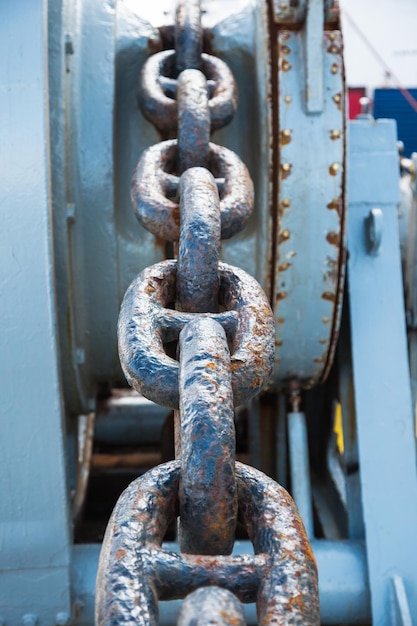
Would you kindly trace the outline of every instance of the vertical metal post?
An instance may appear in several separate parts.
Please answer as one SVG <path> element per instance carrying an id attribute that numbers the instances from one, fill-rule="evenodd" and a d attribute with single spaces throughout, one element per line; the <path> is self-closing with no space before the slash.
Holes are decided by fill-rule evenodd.
<path id="1" fill-rule="evenodd" d="M 297 505 L 299 512 L 304 524 L 309 539 L 313 538 L 314 531 L 309 462 L 306 419 L 304 413 L 298 411 L 288 413 L 288 434 L 291 482 L 291 493 Z"/>
<path id="2" fill-rule="evenodd" d="M 395 122 L 384 120 L 377 121 L 360 120 L 350 123 L 350 162 L 348 240 L 348 276 L 355 403 L 358 434 L 359 459 L 373 623 L 383 626 L 403 623 L 395 614 L 391 577 L 397 576 L 402 579 L 410 614 L 417 615 L 417 585 L 416 574 L 417 552 L 417 492 L 416 453 L 410 387 L 398 229 L 397 208 L 399 197 L 398 161 Z M 373 219 L 373 209 L 379 209 L 378 220 Z M 407 614 L 402 593 L 402 613 Z"/>
<path id="3" fill-rule="evenodd" d="M 70 619 L 70 542 L 68 500 L 63 442 L 63 419 L 56 333 L 56 317 L 54 297 L 49 179 L 47 47 L 47 6 L 44 0 L 24 0 L 2 4 L 0 48 L 3 61 L 0 66 L 0 113 L 1 127 L 0 160 L 2 176 L 0 247 L 0 283 L 2 287 L 2 322 L 0 326 L 1 363 L 0 426 L 1 455 L 0 484 L 0 617 L 9 625 L 26 623 L 65 624 Z"/>

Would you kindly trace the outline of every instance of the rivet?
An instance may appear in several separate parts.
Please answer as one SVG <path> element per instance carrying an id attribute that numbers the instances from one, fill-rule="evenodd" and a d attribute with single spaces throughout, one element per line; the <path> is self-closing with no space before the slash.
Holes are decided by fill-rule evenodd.
<path id="1" fill-rule="evenodd" d="M 288 129 L 284 129 L 282 132 L 283 136 L 289 138 L 287 137 L 291 137 L 291 131 Z"/>
<path id="2" fill-rule="evenodd" d="M 285 3 L 280 3 L 279 7 L 280 9 L 280 10 L 284 11 L 288 9 L 288 5 Z"/>
<path id="3" fill-rule="evenodd" d="M 287 55 L 291 53 L 291 49 L 286 45 L 283 45 L 281 48 L 281 50 L 282 54 Z"/>
<path id="4" fill-rule="evenodd" d="M 336 34 L 332 32 L 329 35 L 330 40 L 334 41 L 336 37 Z"/>
<path id="5" fill-rule="evenodd" d="M 284 172 L 289 172 L 291 169 L 291 164 L 287 163 L 283 163 L 281 167 Z"/>
<path id="6" fill-rule="evenodd" d="M 341 101 L 341 96 L 340 94 L 336 94 L 333 98 L 333 99 L 336 103 L 340 103 Z"/>
<path id="7" fill-rule="evenodd" d="M 284 97 L 284 101 L 288 104 L 291 103 L 292 99 L 290 95 L 289 97 L 288 95 Z"/>
<path id="8" fill-rule="evenodd" d="M 58 612 L 56 615 L 56 626 L 66 626 L 69 624 L 70 620 L 70 616 L 68 612 L 62 611 L 64 612 Z"/>
<path id="9" fill-rule="evenodd" d="M 338 50 L 337 47 L 333 45 L 331 47 L 330 45 L 329 52 L 335 54 L 339 51 Z"/>
<path id="10" fill-rule="evenodd" d="M 322 321 L 324 324 L 328 324 L 330 320 L 328 317 L 324 317 L 323 316 Z"/>
<path id="11" fill-rule="evenodd" d="M 338 163 L 334 163 L 330 166 L 329 171 L 331 175 L 336 175 L 340 168 L 340 166 Z"/>
<path id="12" fill-rule="evenodd" d="M 286 230 L 282 231 L 281 236 L 282 240 L 288 240 L 290 237 L 290 233 L 288 229 L 284 229 Z"/>
<path id="13" fill-rule="evenodd" d="M 290 63 L 286 60 L 285 59 L 282 63 L 282 70 L 285 72 L 289 71 L 292 67 Z"/>
<path id="14" fill-rule="evenodd" d="M 22 619 L 22 624 L 25 626 L 36 626 L 38 622 L 38 616 L 35 614 L 25 614 Z"/>
<path id="15" fill-rule="evenodd" d="M 282 207 L 287 208 L 289 208 L 291 206 L 291 202 L 289 198 L 284 198 L 281 202 Z"/>
<path id="16" fill-rule="evenodd" d="M 339 67 L 337 63 L 333 63 L 331 67 L 331 72 L 332 74 L 336 74 L 338 71 Z"/>
<path id="17" fill-rule="evenodd" d="M 323 345 L 327 343 L 327 340 L 322 338 L 319 340 L 319 343 Z"/>
<path id="18" fill-rule="evenodd" d="M 331 130 L 330 134 L 330 138 L 333 140 L 339 139 L 341 136 L 341 132 L 339 130 L 333 129 L 335 130 Z"/>

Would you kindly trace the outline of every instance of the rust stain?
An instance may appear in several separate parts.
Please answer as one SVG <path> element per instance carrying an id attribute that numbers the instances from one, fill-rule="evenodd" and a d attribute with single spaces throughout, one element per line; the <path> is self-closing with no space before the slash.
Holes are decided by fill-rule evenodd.
<path id="1" fill-rule="evenodd" d="M 284 323 L 285 319 L 281 317 L 280 316 L 277 320 L 277 324 L 280 325 L 282 325 Z"/>
<path id="2" fill-rule="evenodd" d="M 173 220 L 178 227 L 180 226 L 180 208 L 178 204 L 172 209 L 172 214 L 171 212 L 172 218 Z"/>
<path id="3" fill-rule="evenodd" d="M 332 129 L 330 132 L 330 137 L 333 141 L 338 139 L 341 138 L 342 133 L 341 132 L 341 131 L 336 129 Z"/>
<path id="4" fill-rule="evenodd" d="M 276 293 L 276 300 L 279 301 L 285 299 L 287 296 L 288 295 L 287 292 L 283 291 Z"/>
<path id="5" fill-rule="evenodd" d="M 122 549 L 118 549 L 116 553 L 116 560 L 121 560 L 126 554 L 126 550 Z"/>
<path id="6" fill-rule="evenodd" d="M 342 199 L 341 197 L 333 199 L 330 203 L 327 204 L 327 208 L 330 210 L 336 210 L 340 218 L 342 217 L 342 212 L 343 204 Z"/>
<path id="7" fill-rule="evenodd" d="M 326 240 L 332 245 L 339 247 L 340 243 L 340 234 L 334 231 L 331 231 L 327 234 L 326 239 Z"/>
<path id="8" fill-rule="evenodd" d="M 328 317 L 324 317 L 323 316 L 322 321 L 324 324 L 328 324 L 330 320 Z"/>
<path id="9" fill-rule="evenodd" d="M 291 174 L 292 165 L 288 163 L 282 163 L 281 166 L 281 179 L 284 180 Z"/>
<path id="10" fill-rule="evenodd" d="M 322 294 L 322 299 L 332 302 L 335 302 L 336 300 L 336 294 L 331 292 L 330 292 L 327 291 Z"/>
<path id="11" fill-rule="evenodd" d="M 319 341 L 319 342 L 321 345 L 325 345 L 327 342 L 327 340 L 323 338 L 322 337 Z"/>
<path id="12" fill-rule="evenodd" d="M 278 269 L 281 273 L 281 271 L 285 271 L 293 264 L 288 262 L 283 262 L 283 263 L 279 265 Z"/>
<path id="13" fill-rule="evenodd" d="M 275 345 L 278 347 L 281 347 L 283 345 L 283 341 L 282 339 L 278 339 L 275 341 Z"/>
<path id="14" fill-rule="evenodd" d="M 328 49 L 327 47 L 327 52 L 331 54 L 340 54 L 340 50 L 333 42 L 329 47 Z"/>
<path id="15" fill-rule="evenodd" d="M 341 93 L 338 93 L 333 96 L 333 100 L 337 106 L 339 110 L 342 110 L 342 105 L 341 107 L 342 101 L 342 97 Z"/>
<path id="16" fill-rule="evenodd" d="M 281 69 L 283 72 L 287 72 L 291 70 L 292 69 L 292 65 L 286 60 L 284 59 L 281 64 Z"/>
<path id="17" fill-rule="evenodd" d="M 280 132 L 280 143 L 281 147 L 282 147 L 290 143 L 292 139 L 292 131 L 289 129 L 285 129 Z"/>
<path id="18" fill-rule="evenodd" d="M 278 244 L 280 244 L 290 239 L 290 232 L 288 229 L 284 229 L 286 230 L 280 231 L 278 238 Z"/>
<path id="19" fill-rule="evenodd" d="M 335 176 L 336 176 L 340 168 L 340 165 L 337 163 L 332 163 L 330 167 L 329 166 L 329 171 L 330 175 Z"/>
<path id="20" fill-rule="evenodd" d="M 280 52 L 285 55 L 287 55 L 291 53 L 291 49 L 286 45 L 282 45 L 280 48 Z"/>

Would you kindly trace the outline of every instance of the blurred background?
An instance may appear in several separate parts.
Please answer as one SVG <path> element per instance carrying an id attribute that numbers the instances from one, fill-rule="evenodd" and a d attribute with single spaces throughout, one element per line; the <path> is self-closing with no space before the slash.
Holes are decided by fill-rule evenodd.
<path id="1" fill-rule="evenodd" d="M 370 100 L 370 112 L 377 118 L 393 118 L 397 120 L 398 137 L 404 144 L 404 156 L 408 157 L 417 150 L 417 39 L 416 35 L 417 17 L 417 0 L 341 0 L 345 53 L 346 78 L 349 89 L 349 115 L 352 120 L 361 112 L 360 97 L 367 96 Z"/>

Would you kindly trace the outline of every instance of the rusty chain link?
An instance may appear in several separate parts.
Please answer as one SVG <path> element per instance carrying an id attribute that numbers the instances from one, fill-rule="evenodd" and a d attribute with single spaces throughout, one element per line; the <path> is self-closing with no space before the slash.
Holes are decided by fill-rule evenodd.
<path id="1" fill-rule="evenodd" d="M 238 233 L 246 223 L 253 208 L 253 185 L 246 167 L 232 151 L 209 142 L 211 131 L 228 123 L 236 110 L 237 88 L 227 64 L 203 52 L 200 0 L 180 0 L 176 9 L 175 50 L 156 53 L 146 62 L 141 75 L 140 104 L 144 115 L 160 130 L 177 130 L 178 140 L 165 141 L 144 151 L 132 179 L 132 202 L 140 223 L 151 232 L 170 241 L 178 241 L 178 260 L 164 261 L 142 271 L 126 292 L 119 317 L 119 350 L 122 367 L 129 383 L 140 393 L 159 404 L 176 409 L 176 461 L 160 465 L 132 483 L 120 497 L 108 525 L 100 557 L 96 599 L 96 624 L 108 626 L 119 624 L 157 625 L 159 600 L 185 598 L 178 623 L 182 625 L 202 623 L 245 624 L 240 602 L 257 602 L 259 624 L 319 624 L 316 565 L 303 526 L 292 499 L 283 488 L 258 471 L 235 462 L 234 408 L 254 397 L 268 382 L 274 360 L 274 322 L 269 303 L 259 284 L 242 270 L 219 262 L 220 240 Z M 231 557 L 237 520 L 242 522 L 254 546 L 255 555 Z M 161 549 L 167 526 L 178 514 L 181 555 Z M 178 361 L 168 356 L 164 346 L 177 340 Z"/>

